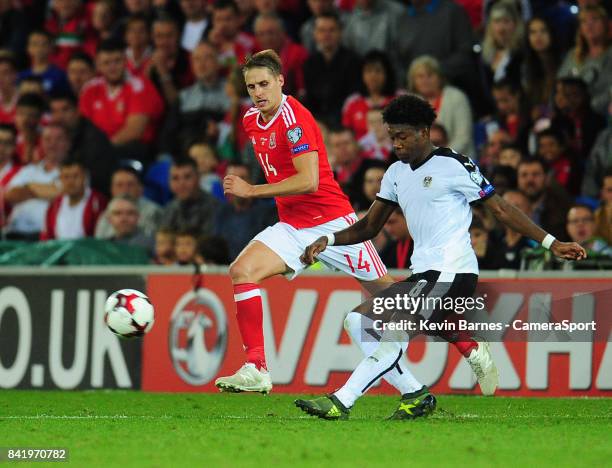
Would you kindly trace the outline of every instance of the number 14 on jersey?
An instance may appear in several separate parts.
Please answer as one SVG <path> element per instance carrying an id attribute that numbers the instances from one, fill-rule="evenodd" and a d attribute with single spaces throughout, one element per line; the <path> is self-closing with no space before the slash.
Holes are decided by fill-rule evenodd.
<path id="1" fill-rule="evenodd" d="M 277 174 L 277 170 L 270 164 L 268 159 L 269 157 L 268 153 L 263 154 L 258 152 L 258 156 L 265 173 L 265 174 L 267 178 L 272 173 L 275 177 Z"/>
<path id="2" fill-rule="evenodd" d="M 360 249 L 358 258 L 357 269 L 363 269 L 367 272 L 369 273 L 370 271 L 370 263 L 366 261 L 363 260 L 363 250 Z M 348 264 L 351 269 L 352 272 L 355 273 L 355 268 L 349 254 L 343 254 L 346 259 Z"/>

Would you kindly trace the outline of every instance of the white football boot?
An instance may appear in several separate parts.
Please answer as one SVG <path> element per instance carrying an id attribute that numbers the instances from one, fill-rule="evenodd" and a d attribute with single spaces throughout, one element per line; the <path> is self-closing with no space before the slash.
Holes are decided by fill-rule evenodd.
<path id="1" fill-rule="evenodd" d="M 234 375 L 217 378 L 214 385 L 222 392 L 259 392 L 264 394 L 268 394 L 272 388 L 271 378 L 269 372 L 264 369 L 260 370 L 252 363 L 245 363 Z"/>
<path id="2" fill-rule="evenodd" d="M 497 368 L 492 358 L 488 343 L 483 341 L 477 341 L 478 347 L 472 350 L 467 360 L 476 376 L 481 389 L 482 394 L 486 396 L 491 396 L 494 394 L 499 382 L 499 377 Z"/>

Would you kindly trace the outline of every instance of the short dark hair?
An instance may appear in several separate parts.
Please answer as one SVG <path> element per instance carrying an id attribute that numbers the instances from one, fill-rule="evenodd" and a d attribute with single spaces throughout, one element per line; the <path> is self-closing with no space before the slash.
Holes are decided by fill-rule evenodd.
<path id="1" fill-rule="evenodd" d="M 203 257 L 205 262 L 207 263 L 219 265 L 228 265 L 230 262 L 228 245 L 226 240 L 220 236 L 206 236 L 200 240 L 199 247 L 199 254 Z"/>
<path id="2" fill-rule="evenodd" d="M 20 83 L 27 82 L 35 83 L 41 86 L 44 86 L 44 82 L 42 77 L 37 75 L 30 75 L 24 77 L 20 79 Z"/>
<path id="3" fill-rule="evenodd" d="M 496 178 L 501 176 L 507 180 L 509 188 L 513 189 L 517 187 L 517 174 L 515 169 L 511 167 L 502 165 L 497 165 L 492 169 L 490 178 L 494 185 Z"/>
<path id="4" fill-rule="evenodd" d="M 395 98 L 383 109 L 383 121 L 388 124 L 407 125 L 415 127 L 431 127 L 436 118 L 436 113 L 430 104 L 425 100 L 414 94 L 407 94 Z"/>
<path id="5" fill-rule="evenodd" d="M 44 98 L 38 94 L 34 93 L 26 93 L 19 97 L 16 106 L 19 107 L 31 107 L 36 108 L 40 113 L 44 112 L 46 105 Z"/>
<path id="6" fill-rule="evenodd" d="M 604 179 L 608 177 L 612 177 L 612 166 L 610 167 L 609 167 L 604 171 L 603 178 Z"/>
<path id="7" fill-rule="evenodd" d="M 213 4 L 213 10 L 217 10 L 232 9 L 235 14 L 237 15 L 241 14 L 238 6 L 234 0 L 216 0 Z"/>
<path id="8" fill-rule="evenodd" d="M 68 65 L 71 62 L 76 61 L 85 62 L 90 68 L 94 68 L 94 63 L 92 59 L 87 53 L 80 51 L 76 51 L 71 54 L 71 55 L 68 61 Z"/>
<path id="9" fill-rule="evenodd" d="M 555 139 L 560 145 L 564 146 L 565 144 L 565 139 L 563 134 L 559 131 L 553 128 L 547 128 L 537 133 L 536 136 L 538 143 L 542 137 L 550 137 Z"/>
<path id="10" fill-rule="evenodd" d="M 502 143 L 500 151 L 509 150 L 513 150 L 519 152 L 523 158 L 523 151 L 519 145 L 515 143 L 511 142 L 512 143 Z"/>
<path id="11" fill-rule="evenodd" d="M 274 50 L 270 49 L 266 49 L 255 54 L 248 58 L 242 69 L 243 73 L 244 73 L 253 68 L 267 68 L 275 76 L 282 74 L 282 63 L 280 58 Z"/>
<path id="12" fill-rule="evenodd" d="M 578 77 L 562 77 L 557 81 L 563 85 L 575 86 L 580 89 L 585 95 L 589 95 L 588 85 L 584 80 Z"/>
<path id="13" fill-rule="evenodd" d="M 181 157 L 173 160 L 172 165 L 172 167 L 186 167 L 188 166 L 193 168 L 196 173 L 198 172 L 198 168 L 197 163 L 193 158 L 189 157 Z"/>
<path id="14" fill-rule="evenodd" d="M 13 69 L 15 72 L 17 69 L 17 63 L 15 58 L 13 54 L 9 51 L 3 50 L 4 51 L 0 51 L 0 64 L 4 63 L 5 64 L 9 64 Z"/>
<path id="15" fill-rule="evenodd" d="M 243 162 L 236 161 L 234 162 L 230 162 L 227 167 L 229 170 L 229 167 L 239 167 L 244 169 L 247 171 L 249 178 L 250 178 L 252 174 L 252 170 L 250 166 Z"/>
<path id="16" fill-rule="evenodd" d="M 61 162 L 60 167 L 60 169 L 68 167 L 77 166 L 81 168 L 84 172 L 88 172 L 88 169 L 84 162 L 78 159 L 71 157 Z"/>
<path id="17" fill-rule="evenodd" d="M 155 18 L 151 25 L 152 29 L 154 25 L 158 23 L 165 23 L 172 24 L 175 29 L 180 33 L 181 27 L 178 21 L 172 16 L 166 13 L 165 13 L 158 16 L 160 17 Z"/>
<path id="18" fill-rule="evenodd" d="M 469 230 L 476 229 L 482 230 L 483 231 L 488 232 L 482 220 L 479 216 L 474 216 L 471 223 L 469 227 Z"/>
<path id="19" fill-rule="evenodd" d="M 8 132 L 12 133 L 14 139 L 16 139 L 17 135 L 17 130 L 13 124 L 1 123 L 0 124 L 0 131 Z"/>
<path id="20" fill-rule="evenodd" d="M 539 164 L 542 168 L 545 174 L 546 173 L 548 172 L 548 165 L 542 158 L 538 157 L 532 157 L 528 158 L 522 158 L 517 167 L 517 175 L 519 170 L 522 165 L 537 164 Z"/>
<path id="21" fill-rule="evenodd" d="M 447 140 L 448 142 L 449 137 L 447 129 L 442 124 L 434 122 L 430 127 L 431 129 L 435 129 L 434 128 L 442 133 L 446 141 Z"/>
<path id="22" fill-rule="evenodd" d="M 493 83 L 492 90 L 505 90 L 509 92 L 514 95 L 521 94 L 522 90 L 520 86 L 515 81 L 505 78 Z"/>
<path id="23" fill-rule="evenodd" d="M 143 181 L 142 174 L 134 168 L 130 166 L 125 166 L 125 165 L 119 167 L 112 172 L 111 179 L 116 174 L 122 172 L 128 173 L 132 175 L 138 180 L 140 184 L 143 184 Z"/>
<path id="24" fill-rule="evenodd" d="M 332 125 L 328 128 L 328 132 L 331 136 L 331 134 L 339 134 L 347 132 L 351 133 L 354 138 L 354 133 L 352 129 L 351 128 L 340 125 Z"/>
<path id="25" fill-rule="evenodd" d="M 50 96 L 49 102 L 58 101 L 64 101 L 68 102 L 72 106 L 76 108 L 77 106 L 78 108 L 78 100 L 74 94 L 69 92 L 63 92 L 61 93 L 57 93 Z"/>
<path id="26" fill-rule="evenodd" d="M 580 208 L 587 209 L 592 215 L 594 212 L 594 208 L 584 203 L 575 203 L 571 205 L 568 211 L 575 208 Z"/>
<path id="27" fill-rule="evenodd" d="M 199 230 L 193 227 L 183 227 L 174 232 L 176 238 L 177 237 L 192 237 L 197 241 L 198 245 L 199 245 L 201 238 L 201 234 Z"/>
<path id="28" fill-rule="evenodd" d="M 334 21 L 338 26 L 338 27 L 342 29 L 342 22 L 339 15 L 336 11 L 332 10 L 328 10 L 323 12 L 315 18 L 315 22 L 319 19 L 330 19 Z"/>
<path id="29" fill-rule="evenodd" d="M 132 24 L 137 22 L 141 22 L 145 23 L 148 31 L 149 25 L 149 21 L 147 17 L 143 14 L 141 13 L 136 13 L 128 16 L 125 22 L 126 28 Z"/>
<path id="30" fill-rule="evenodd" d="M 98 45 L 96 51 L 97 54 L 104 52 L 112 53 L 113 52 L 119 52 L 124 53 L 125 47 L 124 42 L 116 38 L 110 38 L 101 41 Z"/>
<path id="31" fill-rule="evenodd" d="M 50 42 L 52 43 L 54 38 L 52 34 L 51 34 L 47 31 L 43 29 L 33 29 L 28 35 L 28 40 L 34 35 L 38 35 L 43 36 Z"/>

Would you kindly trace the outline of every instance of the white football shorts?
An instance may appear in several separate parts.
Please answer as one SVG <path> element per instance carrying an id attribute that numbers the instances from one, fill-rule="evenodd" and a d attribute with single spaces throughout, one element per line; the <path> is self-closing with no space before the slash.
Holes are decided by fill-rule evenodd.
<path id="1" fill-rule="evenodd" d="M 357 219 L 356 214 L 350 214 L 313 227 L 297 229 L 286 223 L 279 222 L 267 228 L 255 236 L 253 240 L 261 242 L 280 256 L 288 267 L 294 271 L 287 277 L 292 280 L 302 271 L 308 267 L 300 261 L 300 257 L 304 252 L 305 248 L 321 236 L 342 230 L 355 223 Z M 367 281 L 373 281 L 385 275 L 387 270 L 370 240 L 359 244 L 352 245 L 327 247 L 317 258 L 331 269 L 342 271 L 360 280 Z"/>

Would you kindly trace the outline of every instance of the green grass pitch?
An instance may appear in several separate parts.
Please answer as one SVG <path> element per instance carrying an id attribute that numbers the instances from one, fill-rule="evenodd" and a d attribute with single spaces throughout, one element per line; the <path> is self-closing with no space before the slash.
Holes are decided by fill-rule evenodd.
<path id="1" fill-rule="evenodd" d="M 357 403 L 349 421 L 325 421 L 307 416 L 292 405 L 296 395 L 202 394 L 153 394 L 119 391 L 68 392 L 2 391 L 0 401 L 0 446 L 67 447 L 71 461 L 66 465 L 87 467 L 108 466 L 123 468 L 134 466 L 169 467 L 302 467 L 443 466 L 612 466 L 612 399 L 490 398 L 467 396 L 438 396 L 438 413 L 424 421 L 383 421 L 395 407 L 398 398 L 383 396 L 366 396 Z M 30 464 L 41 468 L 48 463 Z"/>

